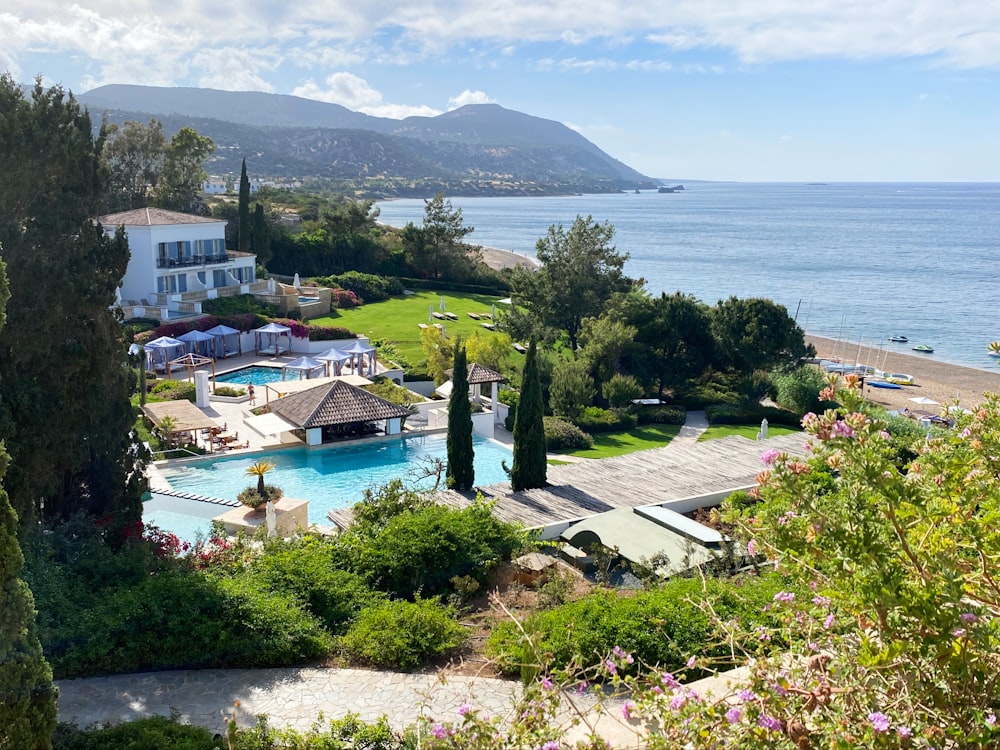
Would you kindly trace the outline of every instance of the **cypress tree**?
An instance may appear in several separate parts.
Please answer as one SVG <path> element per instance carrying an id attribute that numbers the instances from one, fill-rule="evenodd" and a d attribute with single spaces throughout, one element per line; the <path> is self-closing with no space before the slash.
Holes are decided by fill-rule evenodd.
<path id="1" fill-rule="evenodd" d="M 533 338 L 529 346 L 522 375 L 522 387 L 516 410 L 513 435 L 514 439 L 513 464 L 510 476 L 512 488 L 515 492 L 528 489 L 546 486 L 546 445 L 543 420 L 544 410 L 541 387 L 536 359 L 537 355 L 537 345 Z"/>
<path id="2" fill-rule="evenodd" d="M 272 254 L 270 247 L 270 241 L 269 230 L 265 216 L 263 205 L 258 202 L 255 206 L 252 225 L 252 251 L 256 256 L 256 263 L 264 267 L 271 260 Z"/>
<path id="3" fill-rule="evenodd" d="M 24 560 L 17 538 L 18 521 L 5 490 L 0 483 L 0 747 L 21 748 L 39 750 L 51 747 L 51 737 L 56 725 L 56 694 L 49 666 L 45 660 L 35 629 L 35 611 L 31 591 L 20 576 Z M 4 308 L 9 295 L 3 264 L 0 260 L 0 328 L 4 321 Z M 6 472 L 9 457 L 0 441 L 0 481 Z"/>
<path id="4" fill-rule="evenodd" d="M 446 474 L 448 486 L 458 490 L 470 490 L 474 483 L 474 453 L 472 435 L 472 421 L 469 394 L 467 359 L 465 347 L 459 338 L 455 343 L 452 382 L 452 390 L 449 401 L 447 443 L 447 470 Z"/>
<path id="5" fill-rule="evenodd" d="M 0 256 L 5 261 L 11 295 L 6 324 L 0 332 L 0 439 L 4 439 L 11 459 L 4 486 L 22 526 L 37 518 L 44 502 L 45 516 L 58 517 L 82 511 L 101 516 L 114 512 L 116 520 L 133 521 L 141 516 L 142 466 L 131 432 L 135 417 L 129 398 L 137 380 L 128 360 L 123 330 L 110 309 L 129 260 L 129 248 L 122 228 L 111 238 L 95 220 L 105 199 L 100 158 L 103 142 L 95 135 L 89 115 L 61 87 L 46 89 L 37 83 L 29 100 L 10 76 L 0 76 Z"/>
<path id="6" fill-rule="evenodd" d="M 252 229 L 250 209 L 250 188 L 246 166 L 246 162 L 244 157 L 242 164 L 238 198 L 238 250 L 242 252 L 252 252 Z"/>

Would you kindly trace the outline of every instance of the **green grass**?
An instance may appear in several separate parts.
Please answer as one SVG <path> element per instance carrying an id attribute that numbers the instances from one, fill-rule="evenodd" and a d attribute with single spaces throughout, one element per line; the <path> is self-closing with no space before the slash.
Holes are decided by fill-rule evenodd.
<path id="1" fill-rule="evenodd" d="M 704 441 L 738 435 L 755 441 L 760 428 L 759 423 L 748 425 L 718 425 L 710 426 L 697 440 Z M 769 437 L 800 432 L 800 430 L 791 427 L 780 425 L 771 425 L 768 430 Z"/>
<path id="2" fill-rule="evenodd" d="M 488 313 L 500 297 L 467 293 L 423 291 L 414 294 L 349 309 L 333 310 L 329 316 L 310 320 L 311 324 L 338 326 L 346 328 L 357 334 L 386 340 L 394 344 L 412 366 L 423 360 L 425 356 L 420 343 L 420 324 L 441 323 L 445 326 L 448 339 L 453 341 L 456 336 L 467 338 L 475 331 L 489 332 L 481 326 L 481 322 L 470 318 L 467 313 Z M 446 311 L 458 315 L 458 320 L 429 319 L 429 307 L 440 313 L 440 301 L 443 296 L 446 302 Z"/>
<path id="3" fill-rule="evenodd" d="M 680 429 L 680 425 L 671 425 L 651 424 L 625 432 L 617 432 L 601 433 L 594 436 L 594 445 L 590 449 L 565 452 L 570 455 L 586 458 L 605 458 L 663 446 L 669 443 L 678 433 Z"/>

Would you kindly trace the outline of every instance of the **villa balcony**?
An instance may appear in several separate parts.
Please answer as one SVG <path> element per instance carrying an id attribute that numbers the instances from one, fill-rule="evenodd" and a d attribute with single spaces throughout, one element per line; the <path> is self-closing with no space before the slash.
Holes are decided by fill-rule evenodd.
<path id="1" fill-rule="evenodd" d="M 161 269 L 172 268 L 202 267 L 212 265 L 217 265 L 227 263 L 241 258 L 254 257 L 254 253 L 249 253 L 237 251 L 228 251 L 224 254 L 193 256 L 187 256 L 179 258 L 157 258 L 157 268 Z"/>

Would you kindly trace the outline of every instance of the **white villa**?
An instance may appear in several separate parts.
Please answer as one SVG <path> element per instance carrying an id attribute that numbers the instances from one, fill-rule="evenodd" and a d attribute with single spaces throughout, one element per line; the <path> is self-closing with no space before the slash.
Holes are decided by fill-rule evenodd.
<path id="1" fill-rule="evenodd" d="M 150 317 L 162 320 L 201 313 L 201 301 L 215 297 L 265 291 L 267 283 L 255 281 L 255 254 L 225 249 L 225 220 L 153 208 L 144 208 L 102 216 L 98 219 L 109 234 L 122 224 L 128 236 L 130 259 L 120 290 L 121 305 L 127 317 Z"/>

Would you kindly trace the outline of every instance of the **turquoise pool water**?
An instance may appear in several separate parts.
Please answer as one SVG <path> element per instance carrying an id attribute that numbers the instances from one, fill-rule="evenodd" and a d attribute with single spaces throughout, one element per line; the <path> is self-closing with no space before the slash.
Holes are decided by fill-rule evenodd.
<path id="1" fill-rule="evenodd" d="M 324 450 L 295 449 L 195 462 L 160 470 L 174 489 L 225 499 L 235 499 L 240 491 L 256 481 L 245 473 L 249 465 L 262 460 L 274 464 L 276 468 L 267 475 L 267 481 L 281 487 L 287 496 L 309 501 L 309 518 L 311 523 L 328 524 L 327 511 L 349 506 L 360 500 L 364 489 L 381 485 L 395 478 L 403 479 L 408 485 L 426 488 L 433 487 L 433 479 L 419 479 L 418 475 L 430 458 L 447 459 L 445 435 L 425 435 Z M 476 485 L 487 485 L 507 481 L 500 461 L 512 462 L 512 452 L 500 444 L 474 435 Z"/>
<path id="2" fill-rule="evenodd" d="M 259 366 L 255 365 L 231 371 L 215 377 L 215 383 L 221 383 L 240 384 L 244 385 L 252 383 L 256 386 L 278 382 L 282 380 L 282 368 Z M 299 380 L 299 373 L 290 370 L 285 380 Z"/>

